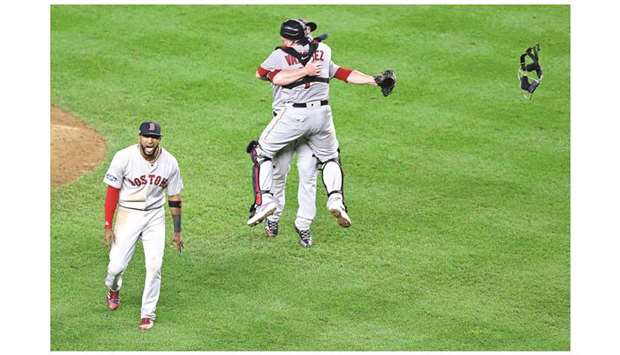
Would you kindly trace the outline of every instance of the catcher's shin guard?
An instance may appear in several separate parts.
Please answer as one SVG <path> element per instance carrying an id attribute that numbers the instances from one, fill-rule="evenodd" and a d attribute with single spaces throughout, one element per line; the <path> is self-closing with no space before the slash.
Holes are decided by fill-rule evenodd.
<path id="1" fill-rule="evenodd" d="M 327 206 L 331 215 L 335 217 L 338 224 L 342 227 L 346 228 L 351 226 L 351 220 L 347 213 L 348 211 L 344 198 L 343 187 L 343 179 L 344 175 L 339 159 L 334 159 L 326 162 L 323 167 L 323 181 L 327 191 L 328 197 Z"/>
<path id="2" fill-rule="evenodd" d="M 323 172 L 322 176 L 323 182 L 327 192 L 328 197 L 336 193 L 342 193 L 343 179 L 343 171 L 337 159 L 327 161 L 323 165 Z"/>
<path id="3" fill-rule="evenodd" d="M 543 70 L 539 63 L 539 58 L 538 54 L 541 45 L 537 44 L 532 47 L 526 49 L 525 53 L 521 54 L 520 59 L 520 67 L 518 73 L 518 78 L 520 82 L 520 87 L 526 98 L 531 98 L 531 96 L 541 83 L 543 78 Z M 530 73 L 536 73 L 537 79 L 530 80 L 527 75 Z M 526 59 L 529 58 L 532 62 L 526 65 Z"/>
<path id="4" fill-rule="evenodd" d="M 344 172 L 342 168 L 340 156 L 339 154 L 338 158 L 331 159 L 321 164 L 322 176 L 322 180 L 327 193 L 328 199 L 333 199 L 332 195 L 339 194 L 342 198 L 342 203 L 346 211 L 347 209 L 344 198 Z"/>
<path id="5" fill-rule="evenodd" d="M 271 172 L 273 168 L 271 158 L 265 157 L 263 154 L 257 141 L 251 141 L 245 150 L 249 153 L 253 163 L 252 170 L 252 183 L 254 194 L 254 203 L 250 206 L 249 215 L 250 220 L 256 214 L 259 207 L 263 205 L 265 201 L 264 197 L 267 195 L 271 198 L 271 187 L 272 179 Z M 273 204 L 270 199 L 268 202 Z M 262 222 L 262 218 L 258 220 Z"/>

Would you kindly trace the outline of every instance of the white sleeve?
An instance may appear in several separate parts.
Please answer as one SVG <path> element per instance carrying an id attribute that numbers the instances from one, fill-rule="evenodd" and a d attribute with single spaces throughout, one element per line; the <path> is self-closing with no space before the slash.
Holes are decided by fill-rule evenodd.
<path id="1" fill-rule="evenodd" d="M 268 71 L 272 71 L 276 69 L 281 69 L 279 63 L 279 61 L 280 55 L 277 53 L 281 51 L 279 50 L 274 50 L 266 60 L 261 63 L 260 67 Z"/>
<path id="2" fill-rule="evenodd" d="M 340 67 L 340 66 L 336 64 L 332 61 L 330 61 L 329 66 L 329 78 L 333 78 L 335 75 L 337 71 Z"/>
<path id="3" fill-rule="evenodd" d="M 106 173 L 103 180 L 104 183 L 115 188 L 120 189 L 123 181 L 124 171 L 128 161 L 126 156 L 119 151 L 114 156 L 111 163 L 109 168 Z"/>
<path id="4" fill-rule="evenodd" d="M 173 170 L 168 180 L 167 187 L 167 192 L 169 196 L 176 195 L 182 191 L 183 187 L 183 182 L 180 174 L 180 170 L 178 164 L 175 159 Z"/>

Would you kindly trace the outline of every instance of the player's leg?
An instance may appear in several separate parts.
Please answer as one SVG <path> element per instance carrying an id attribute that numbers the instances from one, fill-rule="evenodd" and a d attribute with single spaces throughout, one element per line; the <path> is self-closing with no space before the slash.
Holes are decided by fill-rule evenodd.
<path id="1" fill-rule="evenodd" d="M 109 260 L 105 282 L 106 287 L 108 288 L 107 299 L 108 308 L 112 310 L 116 309 L 120 304 L 120 299 L 119 292 L 122 285 L 122 276 L 128 265 L 135 251 L 135 246 L 143 227 L 142 216 L 142 211 L 131 210 L 120 207 L 119 206 L 114 226 L 115 242 L 111 244 L 109 255 Z"/>
<path id="2" fill-rule="evenodd" d="M 141 319 L 147 318 L 154 320 L 156 316 L 155 312 L 160 293 L 161 283 L 161 270 L 165 245 L 165 234 L 164 207 L 159 209 L 148 211 L 147 218 L 147 224 L 142 234 L 146 273 L 145 278 L 145 282 L 142 300 L 141 315 Z"/>
<path id="3" fill-rule="evenodd" d="M 299 205 L 295 222 L 295 228 L 301 238 L 299 242 L 303 247 L 308 247 L 312 245 L 312 236 L 310 230 L 311 224 L 316 214 L 316 188 L 318 169 L 318 161 L 309 146 L 305 140 L 300 140 L 296 150 L 298 157 L 297 163 L 299 179 L 298 196 L 298 203 Z"/>
<path id="4" fill-rule="evenodd" d="M 303 117 L 298 110 L 286 107 L 275 112 L 275 116 L 262 133 L 258 142 L 251 142 L 246 149 L 251 156 L 253 163 L 253 186 L 255 194 L 255 201 L 250 211 L 250 217 L 247 223 L 249 226 L 253 226 L 261 222 L 275 211 L 277 207 L 275 199 L 271 191 L 272 187 L 273 167 L 272 159 L 278 152 L 304 134 L 303 127 Z"/>
<path id="5" fill-rule="evenodd" d="M 323 173 L 322 175 L 323 181 L 328 197 L 327 206 L 329 211 L 336 219 L 339 225 L 343 227 L 350 227 L 351 223 L 351 219 L 348 215 L 348 210 L 344 198 L 344 171 L 343 173 L 340 157 L 328 160 L 322 166 Z"/>
<path id="6" fill-rule="evenodd" d="M 276 154 L 273 160 L 273 165 L 272 192 L 277 204 L 277 207 L 274 213 L 266 219 L 265 231 L 269 237 L 274 237 L 278 234 L 280 217 L 285 205 L 285 189 L 287 177 L 290 167 L 290 163 L 294 152 L 295 144 L 291 143 Z"/>
<path id="7" fill-rule="evenodd" d="M 318 169 L 318 165 L 319 161 L 317 160 L 309 146 L 306 142 L 302 142 L 298 146 L 296 150 L 298 157 L 297 165 L 299 177 L 298 198 L 298 202 L 299 206 L 295 223 L 296 227 L 302 230 L 309 229 L 312 222 L 316 214 L 316 192 Z"/>
<path id="8" fill-rule="evenodd" d="M 142 211 L 136 211 L 119 207 L 117 213 L 114 227 L 115 241 L 111 246 L 109 256 L 109 261 L 107 269 L 107 274 L 105 282 L 106 286 L 115 291 L 120 289 L 122 285 L 122 275 L 131 259 L 135 250 L 135 246 L 144 225 L 142 221 Z"/>
<path id="9" fill-rule="evenodd" d="M 275 211 L 275 203 L 271 203 L 272 198 L 265 202 L 272 194 L 271 190 L 272 186 L 272 174 L 273 165 L 272 158 L 262 155 L 258 141 L 251 141 L 248 145 L 246 149 L 252 160 L 252 185 L 254 193 L 254 201 L 250 207 L 248 225 L 253 226 L 259 223 L 263 219 Z"/>
<path id="10" fill-rule="evenodd" d="M 343 227 L 349 227 L 351 223 L 345 203 L 344 198 L 343 179 L 344 175 L 341 165 L 340 157 L 338 149 L 339 145 L 337 139 L 330 106 L 324 106 L 320 109 L 323 120 L 313 120 L 314 124 L 319 126 L 315 130 L 316 133 L 309 137 L 309 144 L 312 150 L 321 163 L 323 172 L 322 177 L 328 196 L 327 206 L 331 214 L 336 218 L 339 225 Z"/>

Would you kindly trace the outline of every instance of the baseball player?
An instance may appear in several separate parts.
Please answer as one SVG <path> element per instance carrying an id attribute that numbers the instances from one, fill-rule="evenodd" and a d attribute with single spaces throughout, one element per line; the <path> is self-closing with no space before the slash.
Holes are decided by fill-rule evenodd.
<path id="1" fill-rule="evenodd" d="M 257 144 L 249 144 L 248 149 L 253 161 L 253 184 L 255 200 L 247 224 L 253 227 L 275 212 L 277 204 L 271 190 L 273 173 L 272 160 L 277 153 L 292 142 L 302 137 L 306 138 L 313 153 L 319 161 L 323 171 L 322 178 L 328 194 L 327 208 L 342 227 L 349 227 L 351 223 L 344 200 L 343 189 L 343 175 L 339 159 L 338 144 L 329 103 L 329 80 L 335 78 L 353 84 L 380 85 L 384 96 L 389 95 L 394 87 L 396 80 L 394 73 L 389 70 L 374 77 L 361 72 L 336 65 L 331 59 L 331 48 L 322 42 L 310 40 L 306 37 L 305 28 L 308 24 L 296 19 L 284 21 L 280 28 L 282 46 L 276 48 L 271 54 L 258 68 L 256 75 L 272 82 L 274 117 L 270 123 L 263 131 Z M 300 237 L 305 231 L 299 231 Z M 279 106 L 284 108 L 278 111 Z"/>
<path id="2" fill-rule="evenodd" d="M 305 138 L 300 138 L 280 151 L 273 159 L 273 168 L 272 191 L 274 197 L 277 203 L 277 207 L 274 213 L 265 220 L 265 231 L 268 237 L 276 237 L 279 231 L 279 222 L 285 203 L 285 194 L 286 182 L 292 159 L 294 154 L 297 154 L 298 159 L 297 164 L 299 179 L 298 194 L 298 209 L 295 224 L 295 228 L 298 233 L 304 232 L 304 235 L 300 235 L 299 243 L 304 247 L 308 247 L 312 245 L 312 236 L 310 230 L 310 226 L 316 214 L 316 182 L 318 170 L 318 162 L 314 156 Z M 315 23 L 299 19 L 304 25 L 304 33 L 309 40 L 312 40 L 311 34 L 317 27 Z M 260 77 L 257 72 L 257 77 Z"/>
<path id="3" fill-rule="evenodd" d="M 105 202 L 105 228 L 104 241 L 109 247 L 109 261 L 105 283 L 108 289 L 107 296 L 107 305 L 110 310 L 116 310 L 120 304 L 119 292 L 122 285 L 122 276 L 132 257 L 138 240 L 142 240 L 144 252 L 146 272 L 145 283 L 142 299 L 140 330 L 148 330 L 154 326 L 156 306 L 160 295 L 161 271 L 165 245 L 164 196 L 166 191 L 174 228 L 173 241 L 178 251 L 182 251 L 184 245 L 181 235 L 181 199 L 180 195 L 183 185 L 177 160 L 159 144 L 161 139 L 160 125 L 156 122 L 148 121 L 140 124 L 138 144 L 132 145 L 116 153 L 106 173 L 103 182 L 108 185 Z M 119 208 L 114 225 L 111 223 L 118 203 Z"/>

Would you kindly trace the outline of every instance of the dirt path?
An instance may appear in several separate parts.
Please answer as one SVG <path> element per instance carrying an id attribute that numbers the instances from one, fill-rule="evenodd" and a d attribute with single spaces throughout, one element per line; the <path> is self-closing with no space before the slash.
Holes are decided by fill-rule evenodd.
<path id="1" fill-rule="evenodd" d="M 96 168 L 105 157 L 106 147 L 105 141 L 101 135 L 81 121 L 69 114 L 56 107 L 52 106 L 51 111 L 51 186 L 56 187 L 74 181 L 80 176 Z"/>

